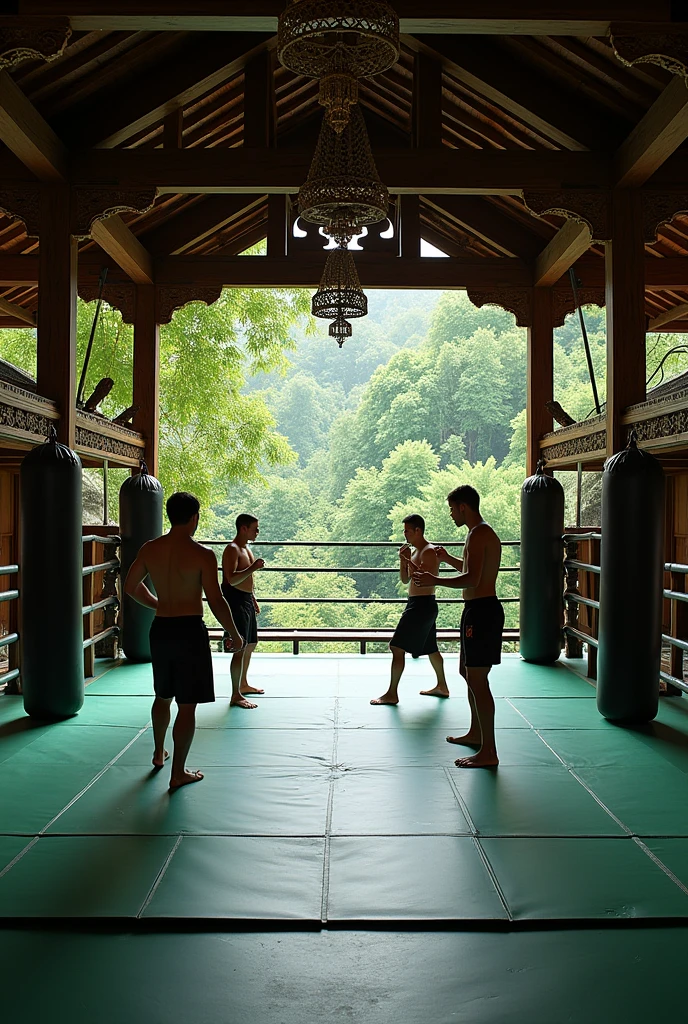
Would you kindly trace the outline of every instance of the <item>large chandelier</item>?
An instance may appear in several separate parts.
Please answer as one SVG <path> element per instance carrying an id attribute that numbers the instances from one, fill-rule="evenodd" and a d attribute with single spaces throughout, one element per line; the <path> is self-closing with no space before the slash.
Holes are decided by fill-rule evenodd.
<path id="1" fill-rule="evenodd" d="M 386 218 L 389 205 L 389 192 L 379 176 L 373 159 L 364 119 L 359 107 L 355 106 L 351 112 L 351 119 L 345 129 L 338 135 L 324 119 L 307 180 L 298 193 L 299 214 L 304 220 L 323 226 L 326 234 L 335 239 L 339 245 L 347 244 L 362 226 L 376 223 Z M 296 0 L 297 3 L 306 3 L 310 0 Z"/>
<path id="2" fill-rule="evenodd" d="M 291 0 L 279 19 L 277 52 L 280 63 L 294 73 L 320 79 L 320 102 L 326 109 L 326 120 L 337 133 L 343 131 L 349 121 L 350 111 L 358 100 L 358 79 L 382 73 L 399 59 L 399 23 L 397 14 L 386 0 Z"/>
<path id="3" fill-rule="evenodd" d="M 340 245 L 329 253 L 319 287 L 312 299 L 312 312 L 314 316 L 334 321 L 329 326 L 329 335 L 336 339 L 340 348 L 345 340 L 352 335 L 352 328 L 347 318 L 355 318 L 367 315 L 368 309 L 367 298 L 362 289 L 351 251 Z"/>

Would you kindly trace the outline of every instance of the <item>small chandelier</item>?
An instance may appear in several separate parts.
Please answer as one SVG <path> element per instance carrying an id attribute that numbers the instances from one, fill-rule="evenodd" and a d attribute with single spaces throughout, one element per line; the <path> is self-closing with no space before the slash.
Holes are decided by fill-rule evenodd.
<path id="1" fill-rule="evenodd" d="M 336 132 L 341 132 L 348 122 L 350 108 L 358 101 L 358 78 L 380 74 L 392 66 L 400 58 L 398 15 L 386 0 L 291 0 L 279 19 L 277 51 L 280 63 L 294 73 L 320 79 L 320 102 L 326 109 L 326 118 Z"/>
<path id="2" fill-rule="evenodd" d="M 342 245 L 329 252 L 319 287 L 312 299 L 312 314 L 317 317 L 332 320 L 329 330 L 330 336 L 336 339 L 340 347 L 353 332 L 347 318 L 356 318 L 366 316 L 368 311 L 367 298 L 362 289 L 355 265 L 352 253 Z"/>
<path id="3" fill-rule="evenodd" d="M 389 194 L 377 171 L 373 158 L 364 119 L 359 106 L 353 106 L 347 127 L 338 135 L 324 119 L 307 180 L 298 193 L 299 215 L 305 220 L 323 226 L 326 234 L 335 239 L 339 245 L 346 244 L 364 226 L 386 219 L 389 205 Z M 300 4 L 310 0 L 295 0 Z"/>

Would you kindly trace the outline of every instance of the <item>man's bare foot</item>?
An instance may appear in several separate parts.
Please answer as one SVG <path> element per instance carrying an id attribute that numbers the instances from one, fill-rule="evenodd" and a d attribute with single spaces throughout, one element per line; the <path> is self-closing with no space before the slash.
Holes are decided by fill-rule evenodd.
<path id="1" fill-rule="evenodd" d="M 388 694 L 384 694 L 381 698 L 373 699 L 370 702 L 371 705 L 386 705 L 395 706 L 399 704 L 398 697 L 394 698 Z"/>
<path id="2" fill-rule="evenodd" d="M 203 773 L 199 771 L 189 770 L 185 770 L 184 774 L 179 778 L 175 778 L 171 779 L 169 787 L 170 791 L 176 790 L 187 784 L 194 783 L 200 781 L 204 778 Z"/>
<path id="3" fill-rule="evenodd" d="M 161 769 L 163 766 L 165 761 L 167 761 L 169 757 L 169 752 L 166 750 L 164 750 L 163 755 L 163 759 L 161 760 L 154 754 L 152 761 L 152 764 L 155 769 Z"/>
<path id="4" fill-rule="evenodd" d="M 449 743 L 466 746 L 480 748 L 482 744 L 482 738 L 468 733 L 460 737 L 446 736 L 446 741 Z"/>
<path id="5" fill-rule="evenodd" d="M 460 758 L 455 761 L 455 765 L 460 768 L 485 768 L 496 767 L 499 763 L 497 756 L 485 754 L 480 752 L 470 757 Z"/>
<path id="6" fill-rule="evenodd" d="M 433 688 L 425 691 L 420 691 L 420 695 L 434 696 L 441 698 L 449 698 L 450 694 L 449 693 L 448 688 L 437 685 Z"/>
<path id="7" fill-rule="evenodd" d="M 230 701 L 230 707 L 239 707 L 247 709 L 255 709 L 259 706 L 257 704 L 249 701 L 245 698 L 240 695 L 237 697 L 233 697 Z"/>
<path id="8" fill-rule="evenodd" d="M 240 692 L 242 695 L 253 694 L 264 694 L 266 690 L 259 688 L 252 687 L 248 684 L 241 685 Z"/>

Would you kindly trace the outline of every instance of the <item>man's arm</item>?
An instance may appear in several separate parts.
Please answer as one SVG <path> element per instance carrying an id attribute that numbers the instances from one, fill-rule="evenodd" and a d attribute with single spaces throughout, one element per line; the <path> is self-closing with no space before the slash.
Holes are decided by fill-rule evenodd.
<path id="1" fill-rule="evenodd" d="M 445 562 L 446 563 L 460 572 L 463 572 L 463 559 L 450 555 L 442 545 L 436 545 L 435 550 L 438 556 L 440 563 Z"/>
<path id="2" fill-rule="evenodd" d="M 241 649 L 244 641 L 238 631 L 230 608 L 222 594 L 218 580 L 217 561 L 213 551 L 207 550 L 204 553 L 201 572 L 201 581 L 210 609 L 223 627 L 232 638 L 236 647 Z"/>
<path id="3" fill-rule="evenodd" d="M 410 580 L 412 562 L 411 561 L 411 549 L 408 544 L 404 544 L 399 550 L 400 566 L 400 578 L 402 583 L 408 584 Z"/>
<path id="4" fill-rule="evenodd" d="M 144 606 L 156 610 L 158 605 L 158 599 L 143 582 L 148 574 L 145 558 L 147 544 L 144 544 L 129 569 L 124 586 L 124 592 L 138 603 Z"/>
<path id="5" fill-rule="evenodd" d="M 245 569 L 237 570 L 239 553 L 235 546 L 231 544 L 225 548 L 223 555 L 222 566 L 225 581 L 231 585 L 235 586 L 247 578 L 256 571 L 263 568 L 265 563 L 263 559 L 256 559 Z"/>
<path id="6" fill-rule="evenodd" d="M 478 586 L 481 580 L 485 558 L 485 540 L 479 535 L 466 542 L 463 563 L 464 572 L 457 576 L 447 577 L 442 577 L 425 572 L 416 572 L 413 576 L 414 583 L 418 586 L 443 586 L 452 589 L 470 589 Z"/>

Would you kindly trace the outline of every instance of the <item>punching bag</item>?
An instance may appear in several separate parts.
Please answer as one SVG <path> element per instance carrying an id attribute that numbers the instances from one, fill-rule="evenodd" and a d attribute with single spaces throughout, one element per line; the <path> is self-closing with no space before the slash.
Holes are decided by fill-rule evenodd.
<path id="1" fill-rule="evenodd" d="M 30 715 L 42 719 L 64 718 L 76 714 L 82 706 L 84 697 L 83 617 L 82 467 L 78 454 L 56 441 L 57 435 L 53 427 L 49 440 L 27 454 L 20 468 L 20 517 L 21 527 L 20 586 L 22 616 L 21 637 L 21 679 L 25 711 Z"/>
<path id="2" fill-rule="evenodd" d="M 146 662 L 151 660 L 149 638 L 149 630 L 156 612 L 139 604 L 124 593 L 124 585 L 128 571 L 143 544 L 162 535 L 163 490 L 160 482 L 148 473 L 146 464 L 142 463 L 140 473 L 126 478 L 119 491 L 119 514 L 121 542 L 122 622 L 120 643 L 126 657 L 131 661 Z M 153 590 L 150 579 L 146 577 L 145 584 Z"/>
<path id="3" fill-rule="evenodd" d="M 524 480 L 521 492 L 520 623 L 520 654 L 525 661 L 539 663 L 553 663 L 559 658 L 562 644 L 564 495 L 562 484 L 544 472 L 544 463 L 539 461 L 535 475 Z"/>
<path id="4" fill-rule="evenodd" d="M 633 432 L 627 448 L 605 461 L 602 484 L 602 523 L 597 700 L 599 712 L 610 721 L 649 722 L 657 715 L 661 648 L 664 552 L 665 482 L 662 466 L 653 456 L 637 448 Z"/>

